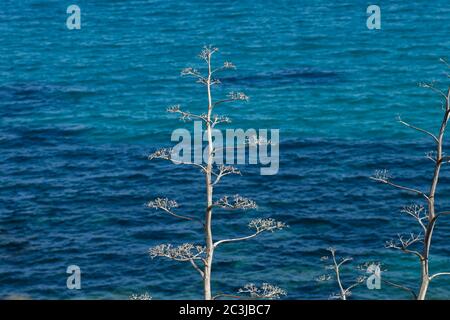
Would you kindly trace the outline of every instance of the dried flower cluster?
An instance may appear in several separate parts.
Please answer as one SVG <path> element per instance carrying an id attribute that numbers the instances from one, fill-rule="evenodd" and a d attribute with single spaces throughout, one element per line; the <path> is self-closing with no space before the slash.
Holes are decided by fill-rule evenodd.
<path id="1" fill-rule="evenodd" d="M 204 46 L 202 50 L 199 55 L 199 58 L 203 59 L 206 63 L 210 63 L 210 59 L 212 55 L 218 51 L 219 51 L 219 49 L 210 45 L 208 46 Z"/>
<path id="2" fill-rule="evenodd" d="M 380 170 L 376 170 L 371 178 L 376 181 L 383 182 L 381 183 L 385 183 L 389 180 L 390 176 L 388 170 L 384 169 Z"/>
<path id="3" fill-rule="evenodd" d="M 181 74 L 183 76 L 189 76 L 187 75 L 195 76 L 199 76 L 201 75 L 199 71 L 196 69 L 189 67 L 187 68 L 182 69 Z"/>
<path id="4" fill-rule="evenodd" d="M 246 144 L 250 146 L 266 146 L 273 145 L 272 141 L 264 138 L 265 137 L 259 136 L 261 137 L 252 136 L 248 138 L 246 138 Z"/>
<path id="5" fill-rule="evenodd" d="M 245 94 L 241 92 L 231 92 L 228 94 L 228 98 L 232 100 L 241 100 L 248 101 L 249 99 L 249 97 Z"/>
<path id="6" fill-rule="evenodd" d="M 231 119 L 229 117 L 225 116 L 214 115 L 213 118 L 212 125 L 214 128 L 217 124 L 224 123 L 231 123 Z"/>
<path id="7" fill-rule="evenodd" d="M 166 257 L 174 260 L 181 261 L 188 261 L 192 260 L 201 259 L 205 251 L 205 247 L 200 246 L 189 243 L 185 243 L 174 248 L 171 244 L 164 244 L 158 245 L 149 249 L 149 254 L 151 258 L 160 257 Z"/>
<path id="8" fill-rule="evenodd" d="M 215 206 L 220 207 L 226 209 L 240 209 L 245 210 L 254 209 L 258 208 L 256 202 L 247 198 L 243 197 L 239 195 L 234 195 L 232 200 L 230 202 L 230 198 L 229 196 L 225 196 L 221 198 L 217 201 L 215 202 Z"/>
<path id="9" fill-rule="evenodd" d="M 162 159 L 169 160 L 171 159 L 172 149 L 170 148 L 162 148 L 149 155 L 148 159 L 150 160 L 157 159 Z"/>
<path id="10" fill-rule="evenodd" d="M 130 300 L 152 300 L 152 297 L 147 293 L 143 293 L 145 294 L 133 294 L 130 296 Z"/>
<path id="11" fill-rule="evenodd" d="M 178 207 L 178 203 L 174 200 L 170 200 L 167 198 L 156 198 L 155 200 L 151 201 L 148 202 L 147 205 L 148 208 L 158 209 L 162 209 L 171 210 L 172 208 L 176 208 Z"/>
<path id="12" fill-rule="evenodd" d="M 223 65 L 223 68 L 230 69 L 236 69 L 235 65 L 231 62 L 225 61 Z"/>
<path id="13" fill-rule="evenodd" d="M 278 299 L 282 296 L 286 296 L 287 295 L 286 291 L 276 286 L 266 283 L 264 283 L 259 287 L 252 283 L 248 283 L 250 284 L 246 284 L 243 288 L 239 289 L 238 293 L 242 293 L 249 294 L 251 298 L 266 299 Z"/>
<path id="14" fill-rule="evenodd" d="M 283 222 L 277 221 L 271 218 L 261 219 L 263 218 L 256 218 L 258 219 L 253 219 L 249 224 L 249 228 L 256 229 L 256 232 L 260 233 L 261 232 L 266 231 L 270 231 L 281 230 L 288 226 Z"/>
<path id="15" fill-rule="evenodd" d="M 420 258 L 423 258 L 422 254 L 415 250 L 411 250 L 410 247 L 414 244 L 419 243 L 423 243 L 424 237 L 420 234 L 416 234 L 412 233 L 405 239 L 403 235 L 398 235 L 398 239 L 399 240 L 395 241 L 392 239 L 386 242 L 385 248 L 389 248 L 396 249 L 409 253 L 414 254 Z"/>
<path id="16" fill-rule="evenodd" d="M 400 211 L 414 218 L 420 225 L 425 232 L 426 230 L 426 225 L 425 227 L 424 221 L 426 221 L 427 217 L 427 212 L 424 206 L 422 205 L 412 204 L 408 206 L 406 206 Z"/>

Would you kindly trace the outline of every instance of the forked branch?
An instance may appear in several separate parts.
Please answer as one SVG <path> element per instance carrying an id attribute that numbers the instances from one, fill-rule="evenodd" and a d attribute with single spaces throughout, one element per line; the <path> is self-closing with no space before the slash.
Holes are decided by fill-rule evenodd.
<path id="1" fill-rule="evenodd" d="M 227 96 L 227 98 L 214 102 L 213 107 L 215 107 L 221 104 L 231 102 L 239 101 L 243 101 L 248 102 L 249 100 L 249 98 L 245 93 L 241 92 L 230 92 Z"/>
<path id="2" fill-rule="evenodd" d="M 410 128 L 415 130 L 426 134 L 433 138 L 433 140 L 437 143 L 439 142 L 437 137 L 432 133 L 424 129 L 417 127 L 406 122 L 402 120 L 400 116 L 398 116 L 398 122 Z"/>
<path id="3" fill-rule="evenodd" d="M 405 206 L 401 211 L 401 212 L 410 216 L 414 218 L 419 224 L 424 231 L 425 233 L 427 230 L 427 228 L 423 221 L 426 221 L 428 218 L 425 208 L 421 205 L 414 204 L 407 206 Z"/>
<path id="4" fill-rule="evenodd" d="M 173 212 L 172 208 L 177 208 L 179 207 L 178 203 L 174 200 L 170 200 L 167 198 L 157 198 L 149 202 L 145 205 L 149 208 L 160 210 L 170 215 L 180 219 L 192 221 L 196 221 L 203 225 L 203 222 L 199 219 L 193 217 L 177 214 Z"/>
<path id="5" fill-rule="evenodd" d="M 165 257 L 175 261 L 186 262 L 190 262 L 193 267 L 199 272 L 203 279 L 204 273 L 199 267 L 196 262 L 198 260 L 204 263 L 205 259 L 204 258 L 206 248 L 202 246 L 196 245 L 190 243 L 186 243 L 179 246 L 174 247 L 170 244 L 163 244 L 153 247 L 149 249 L 149 254 L 152 259 L 156 257 Z"/>
<path id="6" fill-rule="evenodd" d="M 414 193 L 419 195 L 422 196 L 428 200 L 428 196 L 423 192 L 419 190 L 399 185 L 390 181 L 389 172 L 386 170 L 376 170 L 373 176 L 369 177 L 371 179 L 378 182 L 392 186 L 398 189 Z"/>
<path id="7" fill-rule="evenodd" d="M 202 114 L 198 115 L 187 111 L 183 111 L 180 107 L 180 105 L 174 105 L 167 108 L 167 112 L 172 113 L 176 113 L 180 114 L 180 120 L 186 121 L 194 119 L 197 119 L 207 122 L 207 116 L 206 114 Z"/>
<path id="8" fill-rule="evenodd" d="M 247 240 L 255 237 L 264 232 L 273 232 L 277 230 L 281 230 L 287 227 L 285 223 L 275 220 L 271 218 L 265 219 L 260 218 L 252 220 L 249 224 L 249 228 L 256 229 L 254 233 L 250 235 L 242 237 L 226 239 L 220 240 L 214 243 L 214 248 L 224 243 L 234 242 Z"/>
<path id="9" fill-rule="evenodd" d="M 173 152 L 174 151 L 170 148 L 162 148 L 149 155 L 148 158 L 150 160 L 157 159 L 161 159 L 170 161 L 176 164 L 180 164 L 192 166 L 200 168 L 202 172 L 206 172 L 206 170 L 205 166 L 193 162 L 189 162 L 181 161 L 177 159 L 172 156 Z"/>
<path id="10" fill-rule="evenodd" d="M 334 271 L 335 277 L 337 283 L 339 288 L 339 294 L 334 294 L 329 297 L 332 299 L 337 299 L 346 300 L 352 293 L 352 289 L 363 283 L 366 278 L 363 276 L 358 276 L 350 286 L 345 287 L 342 280 L 341 271 L 341 267 L 346 264 L 354 260 L 350 257 L 341 258 L 339 261 L 336 257 L 336 249 L 331 247 L 327 249 L 331 254 L 332 265 L 326 265 L 326 269 L 330 269 Z M 332 279 L 331 275 L 326 274 L 318 277 L 317 280 L 320 281 L 327 281 Z M 328 256 L 324 256 L 320 259 L 323 261 L 327 261 L 331 258 Z"/>
<path id="11" fill-rule="evenodd" d="M 218 168 L 218 172 L 213 174 L 216 176 L 215 182 L 214 180 L 213 185 L 215 185 L 225 176 L 233 174 L 240 175 L 242 175 L 240 171 L 236 168 L 232 166 L 228 166 L 220 165 Z"/>
<path id="12" fill-rule="evenodd" d="M 392 239 L 388 241 L 386 241 L 386 243 L 385 247 L 403 251 L 403 252 L 415 255 L 421 260 L 425 259 L 424 258 L 422 254 L 415 250 L 413 250 L 409 249 L 409 247 L 416 243 L 423 243 L 423 236 L 420 234 L 417 235 L 413 233 L 411 233 L 408 238 L 405 239 L 402 235 L 398 235 L 398 239 L 399 240 L 395 241 Z"/>

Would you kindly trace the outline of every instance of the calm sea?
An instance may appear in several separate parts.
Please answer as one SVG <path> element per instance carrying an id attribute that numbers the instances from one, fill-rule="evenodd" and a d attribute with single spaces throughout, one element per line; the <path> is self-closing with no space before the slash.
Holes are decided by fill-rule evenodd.
<path id="1" fill-rule="evenodd" d="M 188 213 L 203 215 L 203 179 L 198 172 L 145 158 L 159 146 L 169 146 L 173 128 L 192 128 L 192 123 L 183 123 L 163 111 L 169 104 L 179 104 L 194 112 L 205 108 L 205 92 L 191 80 L 179 78 L 181 68 L 191 65 L 201 67 L 196 56 L 203 45 L 212 44 L 220 48 L 217 62 L 232 61 L 238 69 L 225 75 L 217 97 L 230 90 L 244 90 L 251 98 L 249 103 L 223 110 L 233 121 L 231 127 L 281 129 L 280 170 L 276 176 L 260 176 L 258 166 L 241 166 L 244 176 L 225 179 L 217 194 L 236 193 L 255 199 L 259 205 L 257 212 L 216 212 L 213 229 L 217 238 L 246 234 L 248 221 L 255 217 L 273 217 L 287 222 L 291 228 L 237 245 L 225 245 L 216 252 L 213 273 L 213 291 L 234 292 L 247 282 L 261 283 L 267 281 L 287 289 L 289 299 L 325 299 L 336 290 L 335 283 L 316 283 L 315 278 L 325 272 L 320 259 L 328 246 L 336 246 L 339 255 L 354 257 L 353 266 L 366 261 L 382 261 L 386 269 L 383 278 L 417 288 L 419 265 L 413 257 L 384 249 L 384 242 L 402 232 L 420 232 L 418 226 L 399 212 L 402 206 L 417 200 L 414 196 L 374 183 L 368 179 L 374 170 L 388 168 L 401 183 L 426 189 L 433 166 L 423 155 L 433 147 L 432 141 L 396 123 L 396 116 L 434 131 L 438 128 L 441 109 L 440 96 L 417 86 L 418 82 L 435 80 L 444 90 L 448 84 L 440 58 L 450 59 L 449 1 L 381 1 L 382 30 L 367 30 L 367 1 L 249 1 L 207 1 L 81 0 L 66 1 L 46 0 L 1 1 L 0 12 L 0 297 L 19 295 L 35 299 L 127 299 L 130 294 L 148 292 L 155 299 L 202 298 L 202 286 L 197 273 L 187 264 L 148 258 L 147 249 L 158 244 L 202 241 L 201 231 L 194 226 L 160 215 L 142 205 L 153 197 L 166 196 L 176 199 Z M 436 229 L 431 261 L 432 272 L 450 270 L 449 221 L 442 220 Z M 407 293 L 383 285 L 381 290 L 355 289 L 353 299 L 409 299 Z M 82 30 L 66 29 L 66 7 L 75 3 L 81 7 Z M 82 270 L 82 290 L 66 289 L 66 268 L 73 263 Z M 438 192 L 438 208 L 449 206 L 450 176 L 445 168 Z M 430 298 L 449 298 L 450 282 L 444 277 L 430 286 Z M 347 284 L 358 275 L 351 267 L 344 271 Z"/>

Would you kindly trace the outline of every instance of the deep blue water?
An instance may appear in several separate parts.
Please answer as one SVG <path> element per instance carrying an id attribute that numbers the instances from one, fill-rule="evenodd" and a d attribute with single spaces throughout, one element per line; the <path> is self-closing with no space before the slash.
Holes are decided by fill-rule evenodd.
<path id="1" fill-rule="evenodd" d="M 199 173 L 158 161 L 148 162 L 147 155 L 160 146 L 169 146 L 172 129 L 191 126 L 163 112 L 168 105 L 179 103 L 194 111 L 201 111 L 205 104 L 204 92 L 190 80 L 178 78 L 182 67 L 200 63 L 195 57 L 205 43 L 220 47 L 219 61 L 230 60 L 239 68 L 225 75 L 217 95 L 240 88 L 252 98 L 248 104 L 226 110 L 236 128 L 279 128 L 281 137 L 281 168 L 276 176 L 260 176 L 258 166 L 243 167 L 244 176 L 225 180 L 217 194 L 239 193 L 257 200 L 259 211 L 241 213 L 217 212 L 213 229 L 218 238 L 245 233 L 250 218 L 271 216 L 287 222 L 291 228 L 237 245 L 225 245 L 215 252 L 213 290 L 231 293 L 247 282 L 269 281 L 286 289 L 290 299 L 327 299 L 335 290 L 334 284 L 319 284 L 313 279 L 323 273 L 320 259 L 329 245 L 335 246 L 341 256 L 352 255 L 356 261 L 381 260 L 388 270 L 383 275 L 387 279 L 416 287 L 419 269 L 415 259 L 384 248 L 384 242 L 400 232 L 419 231 L 413 222 L 398 213 L 402 206 L 416 200 L 414 196 L 371 182 L 368 178 L 375 169 L 386 168 L 404 184 L 426 189 L 433 165 L 423 155 L 432 148 L 432 141 L 396 123 L 396 116 L 436 131 L 439 122 L 441 100 L 437 95 L 417 86 L 418 82 L 435 80 L 444 90 L 448 84 L 440 58 L 450 59 L 449 12 L 448 1 L 381 1 L 382 30 L 366 29 L 366 1 L 340 1 L 337 5 L 326 1 L 143 1 L 67 1 L 2 0 L 0 10 L 0 297 L 20 295 L 36 299 L 106 298 L 125 299 L 132 293 L 148 292 L 156 299 L 202 298 L 198 274 L 188 265 L 164 260 L 151 260 L 147 254 L 148 247 L 167 242 L 201 241 L 201 230 L 144 208 L 144 202 L 161 195 L 175 198 L 187 211 L 203 212 L 203 179 Z M 450 268 L 449 221 L 442 220 L 436 229 L 430 267 L 436 272 Z M 410 298 L 405 292 L 383 286 L 381 290 L 355 289 L 354 299 Z M 82 12 L 82 30 L 69 31 L 65 26 L 67 5 L 78 3 Z M 66 288 L 66 266 L 78 264 L 82 271 L 82 290 L 72 292 Z M 444 169 L 438 193 L 438 208 L 450 205 L 449 169 Z M 430 286 L 429 298 L 449 298 L 450 278 L 443 278 Z"/>

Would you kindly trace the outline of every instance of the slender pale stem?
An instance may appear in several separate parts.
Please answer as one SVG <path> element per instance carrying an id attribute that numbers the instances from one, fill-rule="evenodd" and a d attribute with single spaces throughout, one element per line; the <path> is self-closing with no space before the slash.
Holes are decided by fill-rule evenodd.
<path id="1" fill-rule="evenodd" d="M 213 153 L 214 147 L 212 138 L 211 117 L 213 106 L 211 90 L 211 77 L 212 73 L 211 68 L 211 52 L 209 52 L 207 57 L 208 75 L 206 82 L 208 101 L 208 107 L 206 127 L 208 146 L 207 161 L 205 177 L 206 187 L 206 198 L 205 229 L 206 255 L 204 273 L 204 296 L 205 300 L 212 300 L 211 287 L 211 274 L 214 248 L 212 232 L 212 219 L 213 197 L 212 169 Z"/>
<path id="2" fill-rule="evenodd" d="M 343 286 L 340 276 L 340 266 L 345 262 L 343 261 L 338 264 L 336 260 L 336 258 L 334 250 L 331 251 L 331 252 L 334 265 L 334 270 L 336 275 L 336 279 L 340 290 L 341 299 L 345 301 L 347 297 L 347 293 Z"/>
<path id="3" fill-rule="evenodd" d="M 425 300 L 430 280 L 432 279 L 429 274 L 429 256 L 432 238 L 437 216 L 435 210 L 435 198 L 441 167 L 443 163 L 443 143 L 445 131 L 450 117 L 450 87 L 446 96 L 446 107 L 437 139 L 436 158 L 435 166 L 428 196 L 427 195 L 428 209 L 428 223 L 425 234 L 423 251 L 421 265 L 422 280 L 418 298 L 420 300 Z"/>

